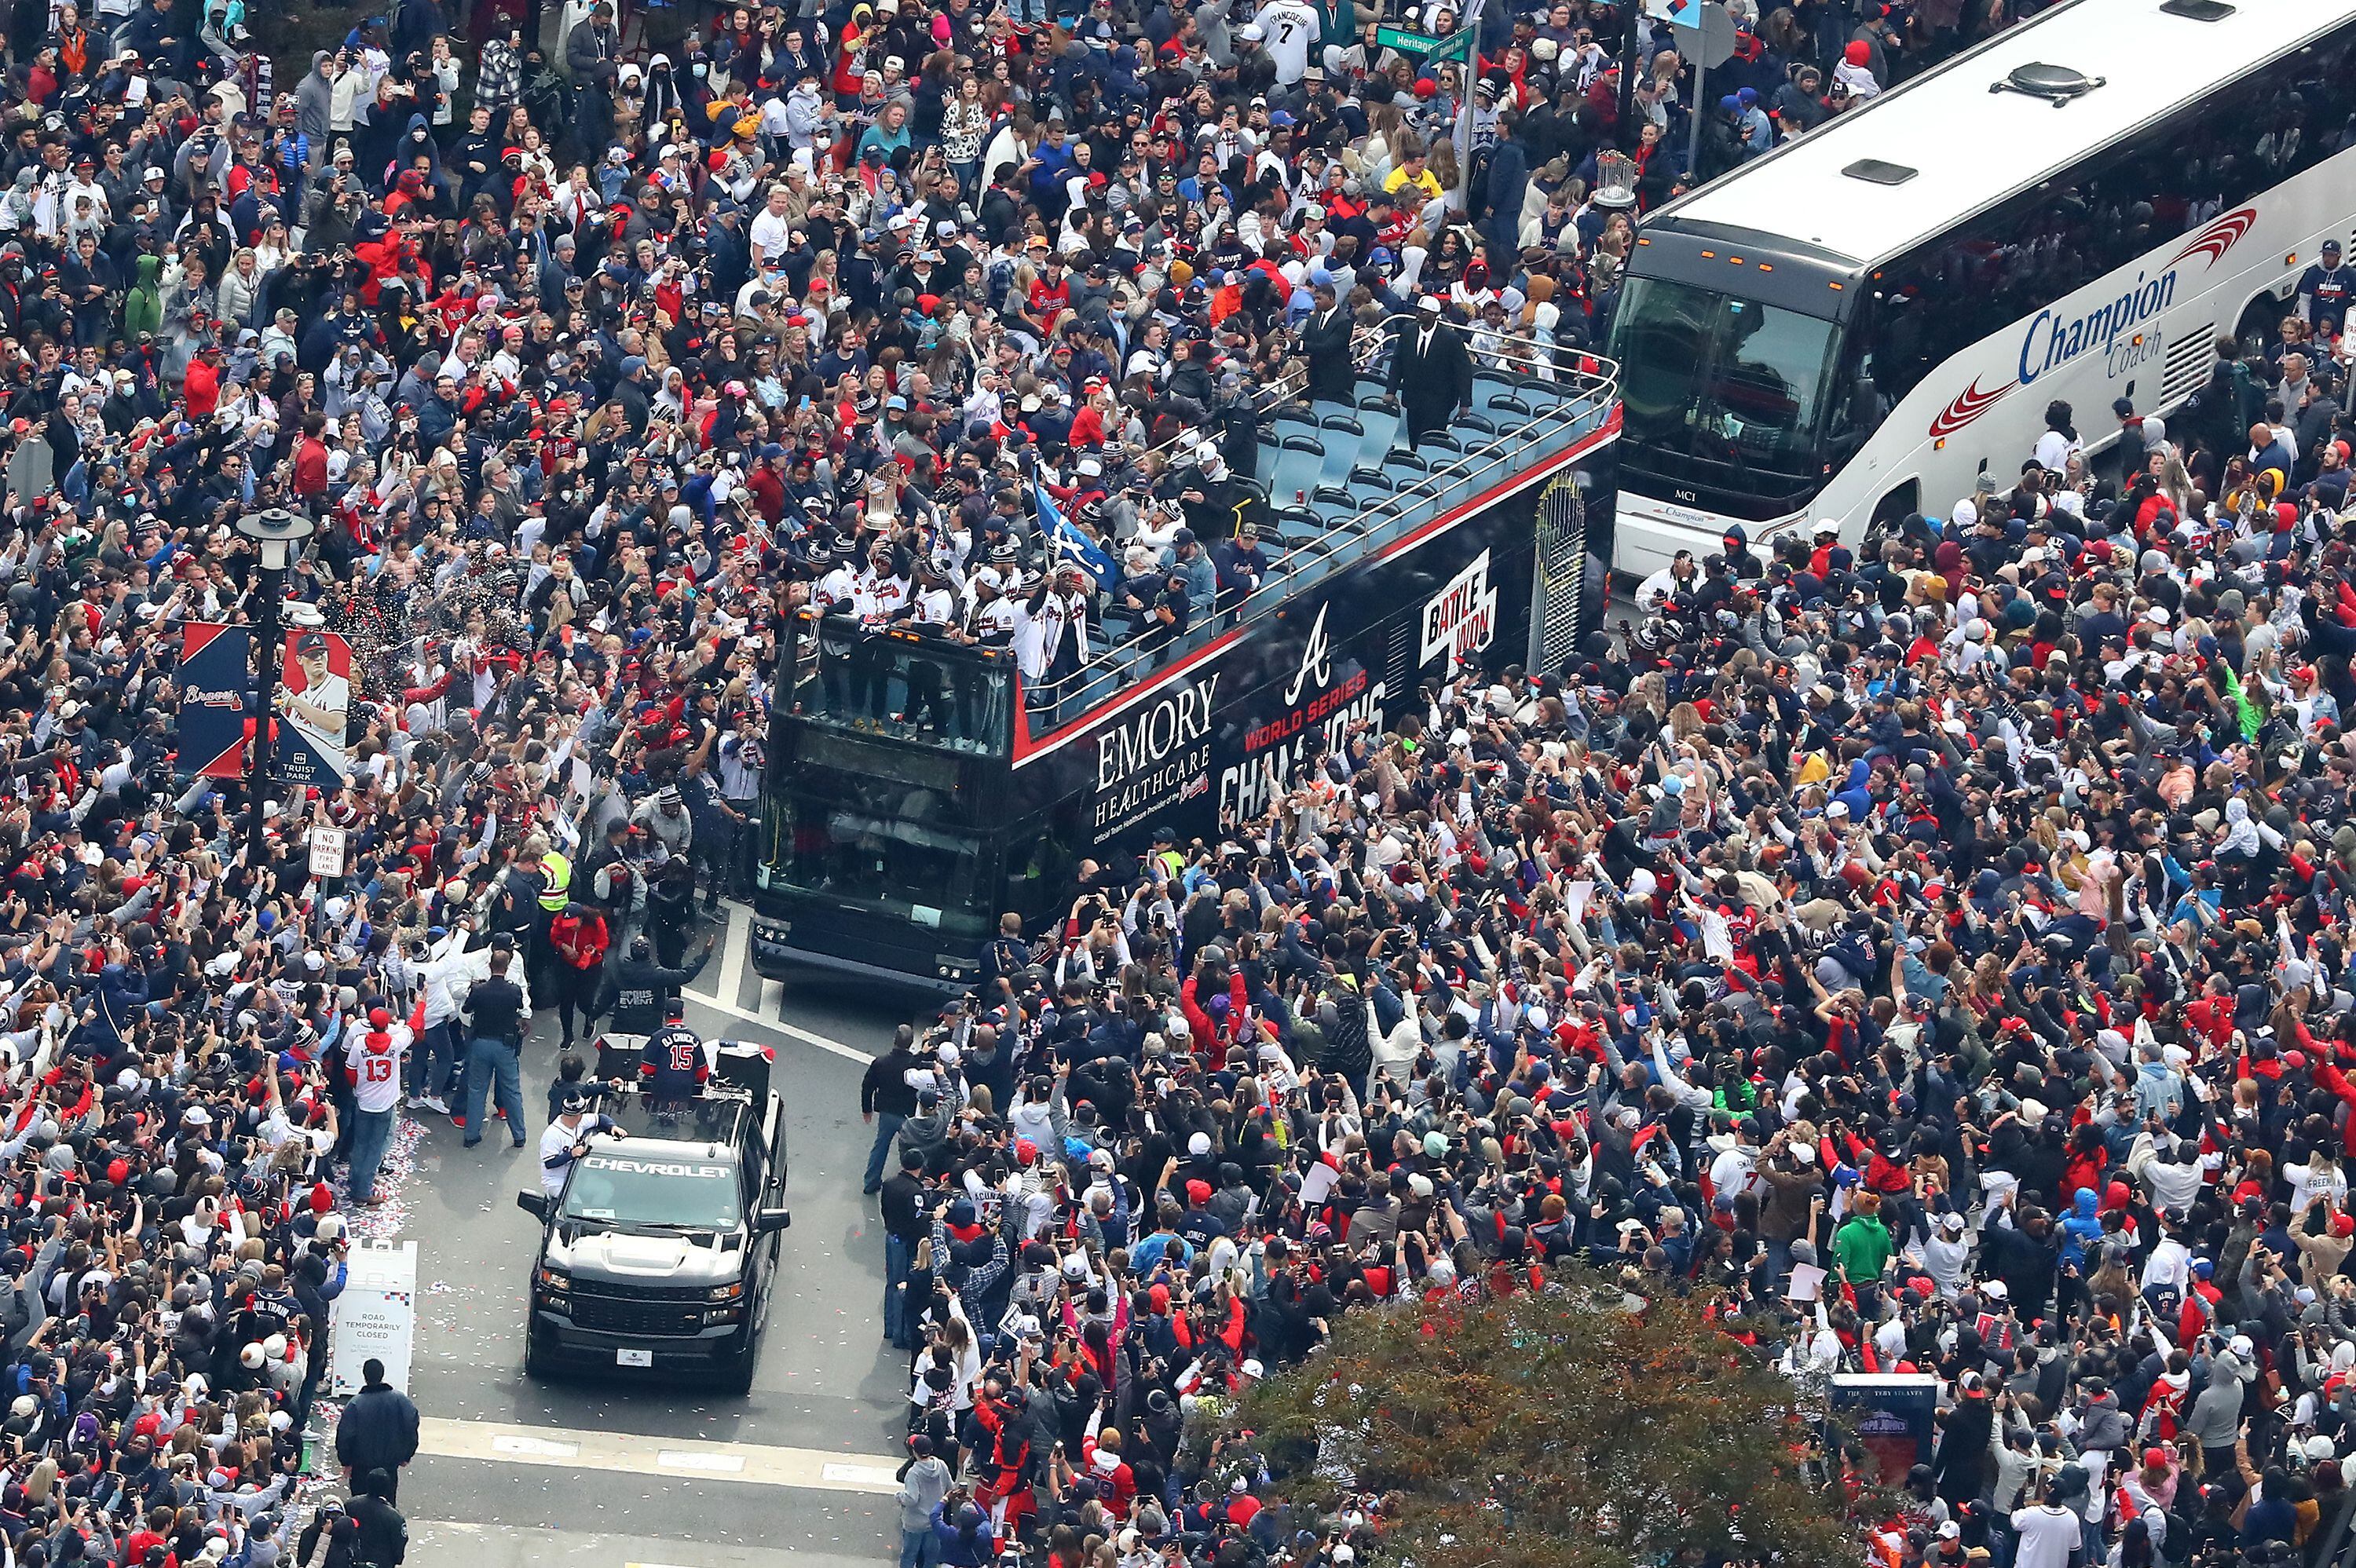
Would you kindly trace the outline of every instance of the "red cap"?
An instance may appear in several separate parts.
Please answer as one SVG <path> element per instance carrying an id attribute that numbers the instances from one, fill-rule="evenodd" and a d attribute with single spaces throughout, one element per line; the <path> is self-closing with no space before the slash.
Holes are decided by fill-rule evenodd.
<path id="1" fill-rule="evenodd" d="M 391 1022 L 391 1015 L 383 1006 L 370 1008 L 367 1019 L 371 1028 L 382 1030 L 389 1027 Z"/>

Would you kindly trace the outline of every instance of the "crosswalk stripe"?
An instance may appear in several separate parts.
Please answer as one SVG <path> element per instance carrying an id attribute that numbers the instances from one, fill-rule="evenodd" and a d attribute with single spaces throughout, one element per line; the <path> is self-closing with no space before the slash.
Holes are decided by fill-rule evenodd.
<path id="1" fill-rule="evenodd" d="M 887 1456 L 836 1453 L 787 1446 L 702 1443 L 621 1433 L 569 1432 L 559 1437 L 546 1430 L 427 1416 L 420 1422 L 419 1452 L 426 1456 L 491 1462 L 879 1495 L 897 1493 L 897 1460 Z"/>
<path id="2" fill-rule="evenodd" d="M 688 988 L 681 993 L 691 1001 L 729 1017 L 775 1031 L 829 1053 L 863 1064 L 872 1062 L 874 1059 L 873 1054 L 745 1008 L 710 992 Z"/>
<path id="3" fill-rule="evenodd" d="M 738 926 L 736 908 L 733 901 L 724 906 L 724 925 L 720 936 L 722 965 L 716 989 L 717 994 L 733 1001 L 738 997 L 750 942 L 736 940 Z"/>

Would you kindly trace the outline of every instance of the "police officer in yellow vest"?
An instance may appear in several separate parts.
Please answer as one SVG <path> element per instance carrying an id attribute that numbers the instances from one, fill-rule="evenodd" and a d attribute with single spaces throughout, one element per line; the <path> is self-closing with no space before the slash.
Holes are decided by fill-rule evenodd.
<path id="1" fill-rule="evenodd" d="M 549 939 L 553 920 L 564 912 L 570 900 L 573 870 L 569 858 L 551 847 L 539 859 L 539 868 L 544 882 L 538 900 L 538 911 L 530 953 L 536 971 L 548 972 L 555 961 Z"/>
<path id="2" fill-rule="evenodd" d="M 1175 832 L 1167 827 L 1157 827 L 1153 835 L 1153 848 L 1149 859 L 1157 863 L 1162 875 L 1174 883 L 1181 878 L 1186 860 L 1175 847 Z"/>

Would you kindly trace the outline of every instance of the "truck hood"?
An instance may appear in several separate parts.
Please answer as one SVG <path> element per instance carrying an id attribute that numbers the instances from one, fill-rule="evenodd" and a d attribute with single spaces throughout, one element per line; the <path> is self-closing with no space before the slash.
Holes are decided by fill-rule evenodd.
<path id="1" fill-rule="evenodd" d="M 738 1277 L 742 1264 L 742 1240 L 739 1235 L 680 1235 L 587 1231 L 567 1237 L 562 1226 L 549 1240 L 547 1261 L 582 1278 L 648 1288 L 731 1283 Z"/>

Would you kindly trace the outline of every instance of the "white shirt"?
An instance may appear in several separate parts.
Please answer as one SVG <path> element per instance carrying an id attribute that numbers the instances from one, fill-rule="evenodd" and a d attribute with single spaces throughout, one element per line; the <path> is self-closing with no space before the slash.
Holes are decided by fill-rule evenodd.
<path id="1" fill-rule="evenodd" d="M 570 1171 L 570 1160 L 552 1166 L 550 1162 L 569 1149 L 573 1143 L 587 1136 L 585 1127 L 569 1127 L 560 1119 L 551 1123 L 540 1139 L 541 1178 L 544 1193 L 552 1200 L 561 1193 Z"/>
<path id="2" fill-rule="evenodd" d="M 402 1091 L 401 1060 L 412 1037 L 406 1025 L 396 1023 L 388 1028 L 389 1050 L 371 1051 L 367 1044 L 372 1030 L 362 1029 L 349 1035 L 345 1048 L 347 1066 L 354 1076 L 353 1091 L 357 1108 L 364 1112 L 384 1112 L 397 1105 Z"/>
<path id="3" fill-rule="evenodd" d="M 2083 443 L 2064 435 L 2059 431 L 2048 430 L 2038 440 L 2034 452 L 2035 459 L 2040 467 L 2057 473 L 2066 470 L 2068 457 L 2083 449 Z"/>
<path id="4" fill-rule="evenodd" d="M 2072 1551 L 2083 1541 L 2082 1516 L 2068 1509 L 2042 1505 L 2019 1509 L 2011 1515 L 2012 1525 L 2019 1537 L 2016 1568 L 2066 1568 Z"/>
<path id="5" fill-rule="evenodd" d="M 791 221 L 787 215 L 773 212 L 766 208 L 754 219 L 749 228 L 749 242 L 755 261 L 763 261 L 784 251 L 788 247 Z"/>
<path id="6" fill-rule="evenodd" d="M 348 713 L 350 701 L 350 687 L 347 677 L 331 674 L 326 679 L 296 695 L 301 702 L 333 713 Z M 328 762 L 341 764 L 347 739 L 342 732 L 329 733 L 312 723 L 297 710 L 290 710 L 286 721 Z"/>
<path id="7" fill-rule="evenodd" d="M 1300 82 L 1305 73 L 1311 48 L 1320 38 L 1321 25 L 1316 12 L 1303 0 L 1274 0 L 1258 12 L 1253 21 L 1263 32 L 1263 45 L 1276 64 L 1276 81 L 1282 86 Z"/>

